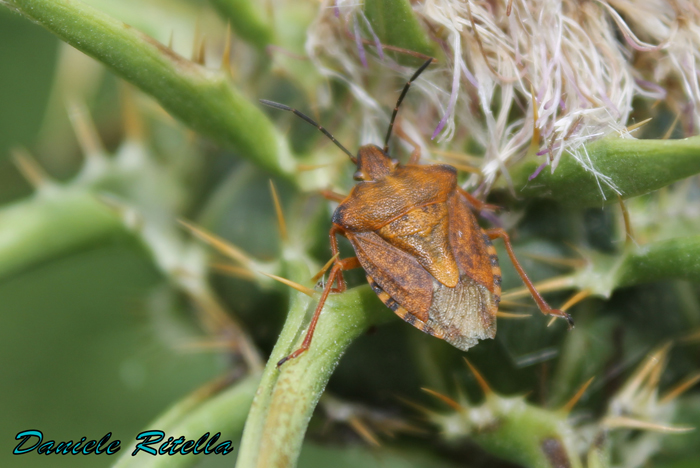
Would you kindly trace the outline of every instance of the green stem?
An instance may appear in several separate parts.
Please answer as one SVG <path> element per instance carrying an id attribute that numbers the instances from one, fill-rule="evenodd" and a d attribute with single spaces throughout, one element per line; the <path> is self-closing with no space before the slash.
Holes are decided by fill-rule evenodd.
<path id="1" fill-rule="evenodd" d="M 219 443 L 227 440 L 236 441 L 240 437 L 247 414 L 260 378 L 259 374 L 253 374 L 219 393 L 222 382 L 215 382 L 198 390 L 173 406 L 166 413 L 148 425 L 147 430 L 160 430 L 165 432 L 165 440 L 171 436 L 176 439 L 182 435 L 187 440 L 197 440 L 208 432 L 212 435 L 217 432 L 221 432 Z M 115 464 L 115 468 L 143 467 L 147 468 L 168 467 L 188 467 L 200 462 L 202 458 L 194 455 L 182 456 L 154 456 L 141 452 L 132 457 L 137 440 L 133 444 L 122 447 L 122 454 Z"/>
<path id="2" fill-rule="evenodd" d="M 486 406 L 498 406 L 496 422 L 492 428 L 485 428 L 474 434 L 474 440 L 486 450 L 498 456 L 515 462 L 529 468 L 545 468 L 557 466 L 567 466 L 573 468 L 582 468 L 581 461 L 575 449 L 575 442 L 572 437 L 573 429 L 568 425 L 565 414 L 539 408 L 528 404 L 521 398 L 510 399 L 495 397 L 498 401 Z"/>
<path id="3" fill-rule="evenodd" d="M 511 173 L 517 194 L 529 197 L 551 198 L 567 206 L 584 207 L 597 207 L 618 201 L 617 193 L 603 177 L 597 176 L 589 169 L 593 169 L 603 176 L 608 177 L 610 182 L 616 187 L 623 199 L 629 198 L 651 192 L 679 180 L 700 172 L 700 136 L 679 140 L 644 140 L 613 138 L 606 138 L 587 144 L 585 152 L 579 151 L 588 168 L 570 154 L 565 153 L 553 174 L 547 167 L 532 180 L 527 180 L 542 162 L 544 157 L 532 157 L 513 167 Z"/>
<path id="4" fill-rule="evenodd" d="M 341 356 L 353 340 L 370 326 L 390 320 L 393 315 L 378 299 L 368 286 L 362 286 L 328 298 L 314 335 L 310 350 L 277 368 L 277 362 L 300 346 L 315 301 L 300 293 L 293 294 L 288 318 L 267 364 L 247 421 L 236 466 L 240 468 L 263 467 L 294 467 L 299 455 L 307 426 L 316 405 Z M 312 274 L 307 262 L 300 260 L 288 262 L 288 276 L 300 282 L 307 283 Z"/>
<path id="5" fill-rule="evenodd" d="M 261 49 L 272 43 L 274 36 L 272 26 L 268 20 L 263 9 L 264 2 L 260 2 L 253 0 L 211 0 L 211 2 L 230 24 L 240 37 Z"/>
<path id="6" fill-rule="evenodd" d="M 29 199 L 0 208 L 0 278 L 8 276 L 22 269 L 27 268 L 47 258 L 57 256 L 99 241 L 116 234 L 124 232 L 123 223 L 116 214 L 89 192 L 80 190 L 73 190 L 57 187 L 48 192 L 42 191 Z"/>
<path id="7" fill-rule="evenodd" d="M 649 243 L 638 247 L 631 247 L 618 255 L 607 255 L 599 253 L 591 253 L 585 266 L 576 273 L 571 276 L 571 285 L 583 290 L 590 290 L 593 294 L 601 297 L 608 298 L 616 288 L 669 279 L 680 279 L 694 281 L 700 281 L 700 236 L 690 236 Z"/>
<path id="8" fill-rule="evenodd" d="M 209 70 L 185 59 L 154 39 L 93 8 L 75 0 L 4 0 L 4 4 L 43 26 L 69 44 L 101 62 L 125 79 L 157 99 L 164 108 L 193 129 L 217 141 L 272 173 L 290 177 L 295 166 L 285 139 L 278 132 L 256 103 L 252 103 L 233 87 L 225 73 Z"/>
<path id="9" fill-rule="evenodd" d="M 618 286 L 626 286 L 673 278 L 694 281 L 700 281 L 700 236 L 692 236 L 651 243 L 637 248 L 629 255 L 625 259 L 621 266 Z"/>

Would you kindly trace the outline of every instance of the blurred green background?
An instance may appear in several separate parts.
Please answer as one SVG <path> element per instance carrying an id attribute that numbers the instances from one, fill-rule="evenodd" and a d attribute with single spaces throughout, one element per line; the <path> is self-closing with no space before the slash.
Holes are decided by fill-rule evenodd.
<path id="1" fill-rule="evenodd" d="M 96 456 L 39 456 L 35 452 L 21 456 L 11 456 L 17 432 L 30 429 L 43 430 L 45 440 L 78 440 L 83 436 L 99 439 L 108 431 L 125 445 L 158 414 L 184 395 L 222 372 L 227 363 L 215 353 L 186 351 L 172 341 L 172 336 L 195 337 L 200 333 L 193 319 L 180 310 L 169 311 L 182 319 L 178 324 L 158 316 L 153 305 L 162 279 L 140 246 L 127 235 L 115 235 L 96 243 L 93 247 L 70 253 L 0 280 L 0 466 L 15 467 L 109 466 L 116 457 Z M 56 147 L 56 159 L 42 144 L 42 131 L 50 129 L 44 120 L 49 106 L 60 42 L 44 29 L 0 7 L 0 205 L 28 196 L 32 189 L 17 172 L 10 155 L 11 148 L 21 145 L 34 150 L 39 161 L 51 160 L 52 175 L 61 179 L 72 175 L 80 163 L 79 152 L 64 107 L 58 109 L 63 122 L 53 123 L 65 129 L 61 144 Z M 110 115 L 99 112 L 101 102 L 117 102 L 116 79 L 106 79 L 96 98 L 96 122 L 110 122 Z M 165 304 L 164 308 L 177 308 L 176 304 Z"/>
<path id="2" fill-rule="evenodd" d="M 126 232 L 113 232 L 55 258 L 0 278 L 0 399 L 1 403 L 0 466 L 109 466 L 117 457 L 11 456 L 15 434 L 26 429 L 41 429 L 47 439 L 101 438 L 107 431 L 126 445 L 159 414 L 194 389 L 233 367 L 224 354 L 186 346 L 206 338 L 192 311 L 155 268 L 151 252 Z M 484 341 L 467 354 L 497 392 L 507 395 L 528 393 L 528 402 L 544 405 L 563 404 L 590 376 L 597 376 L 573 420 L 588 424 L 603 413 L 607 401 L 646 354 L 659 344 L 700 325 L 700 290 L 696 281 L 666 281 L 617 289 L 610 300 L 592 298 L 575 307 L 576 332 L 566 333 L 563 323 L 546 329 L 547 319 L 537 313 L 528 321 L 500 320 L 497 339 Z M 77 90 L 109 151 L 116 150 L 124 139 L 121 111 L 123 84 L 93 60 L 84 60 L 59 83 L 57 66 L 70 67 L 80 55 L 40 28 L 0 7 L 0 206 L 29 197 L 33 191 L 11 162 L 11 148 L 24 145 L 56 180 L 72 180 L 83 164 L 83 156 L 68 118 L 67 99 Z M 279 252 L 279 238 L 268 188 L 269 174 L 198 138 L 171 119 L 148 98 L 139 101 L 153 123 L 149 142 L 157 159 L 188 138 L 181 155 L 196 167 L 190 177 L 198 183 L 184 184 L 189 204 L 172 201 L 181 210 L 149 205 L 156 213 L 184 213 L 258 258 L 271 261 Z M 396 320 L 356 340 L 328 384 L 331 395 L 413 421 L 416 413 L 396 398 L 408 398 L 429 407 L 446 409 L 419 389 L 424 386 L 453 396 L 462 388 L 474 403 L 482 396 L 459 351 Z M 494 466 L 471 442 L 449 440 L 425 420 L 417 424 L 429 435 L 405 436 L 372 453 L 357 434 L 318 411 L 298 466 L 364 466 L 383 457 L 384 466 L 439 466 L 446 458 L 457 465 Z M 518 252 L 558 258 L 579 257 L 567 245 L 585 246 L 590 253 L 613 252 L 622 247 L 618 206 L 570 211 L 550 201 L 508 201 L 521 219 L 514 236 Z M 247 327 L 264 355 L 272 348 L 286 312 L 285 293 L 262 284 L 215 275 L 212 282 L 224 300 Z M 202 2 L 174 3 L 168 7 L 193 10 L 159 21 L 169 11 L 160 0 L 143 3 L 141 12 L 153 8 L 150 22 L 129 11 L 127 2 L 104 1 L 99 7 L 166 43 L 170 24 L 175 24 L 175 49 L 184 54 Z M 312 253 L 321 264 L 328 258 L 329 213 L 319 200 L 276 180 L 289 220 L 313 226 Z M 238 83 L 249 98 L 262 97 L 311 108 L 302 89 L 308 79 L 270 72 L 265 58 L 257 57 L 241 64 L 255 70 L 255 84 Z M 299 153 L 328 144 L 316 130 L 289 115 L 267 110 Z M 697 370 L 700 357 L 696 343 L 673 348 L 669 367 L 660 378 L 664 390 Z M 660 452 L 670 466 L 689 466 L 684 459 L 698 456 L 697 433 L 666 437 Z M 700 425 L 700 403 L 696 388 L 681 400 L 674 425 Z M 566 269 L 522 256 L 523 265 L 536 282 L 559 275 Z M 498 244 L 506 291 L 521 284 Z M 663 136 L 674 117 L 668 111 L 649 126 L 651 137 Z M 629 202 L 638 214 L 651 210 L 655 194 Z M 337 177 L 349 188 L 353 168 L 344 160 Z M 673 235 L 696 235 L 697 217 L 686 233 L 668 222 Z M 336 112 L 328 112 L 329 128 L 342 127 Z M 332 83 L 334 96 L 346 97 L 345 84 Z M 569 294 L 559 293 L 548 296 L 552 304 L 562 304 Z M 365 282 L 361 271 L 349 273 L 351 285 Z M 223 37 L 223 21 L 215 19 L 215 35 Z M 346 130 L 359 120 L 348 111 Z M 695 185 L 688 199 L 700 199 Z M 223 463 L 232 466 L 235 454 Z M 215 16 L 211 8 L 200 15 Z M 171 167 L 183 162 L 172 158 Z"/>

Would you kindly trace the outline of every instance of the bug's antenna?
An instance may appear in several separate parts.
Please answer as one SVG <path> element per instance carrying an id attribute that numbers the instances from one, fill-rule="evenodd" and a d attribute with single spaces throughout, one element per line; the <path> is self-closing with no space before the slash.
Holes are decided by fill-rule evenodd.
<path id="1" fill-rule="evenodd" d="M 258 101 L 267 106 L 291 112 L 310 124 L 316 127 L 332 141 L 343 151 L 349 156 L 353 163 L 357 163 L 356 158 L 329 132 L 322 126 L 317 123 L 309 117 L 297 110 L 283 104 L 267 100 L 261 99 Z"/>
<path id="2" fill-rule="evenodd" d="M 408 81 L 404 87 L 402 92 L 395 106 L 385 139 L 383 151 L 386 153 L 388 152 L 388 145 L 389 141 L 397 114 L 399 107 L 406 95 L 413 81 L 415 81 L 418 77 L 434 60 L 433 58 L 429 58 L 420 68 L 419 67 L 413 75 Z"/>

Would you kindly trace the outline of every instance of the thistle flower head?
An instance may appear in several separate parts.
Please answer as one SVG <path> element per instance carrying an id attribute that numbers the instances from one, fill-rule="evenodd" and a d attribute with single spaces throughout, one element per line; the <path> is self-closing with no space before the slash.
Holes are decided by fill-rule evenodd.
<path id="1" fill-rule="evenodd" d="M 686 129 L 696 130 L 700 89 L 696 67 L 700 56 L 700 9 L 690 1 L 595 1 L 511 0 L 489 1 L 427 0 L 413 4 L 413 10 L 446 57 L 430 68 L 413 92 L 421 95 L 421 130 L 409 127 L 409 133 L 424 145 L 429 135 L 458 149 L 471 140 L 484 149 L 482 172 L 488 187 L 513 159 L 536 153 L 553 172 L 564 153 L 570 153 L 588 170 L 595 174 L 598 182 L 616 190 L 613 181 L 592 166 L 583 144 L 611 133 L 630 138 L 626 128 L 634 98 L 665 99 L 673 111 L 683 114 Z M 411 69 L 399 66 L 380 46 L 360 3 L 339 0 L 326 4 L 308 33 L 307 52 L 323 75 L 345 81 L 362 108 L 361 143 L 380 140 L 377 122 L 387 122 L 387 102 L 377 103 L 380 82 L 363 80 L 368 68 L 381 68 L 384 76 L 388 69 L 407 77 Z"/>

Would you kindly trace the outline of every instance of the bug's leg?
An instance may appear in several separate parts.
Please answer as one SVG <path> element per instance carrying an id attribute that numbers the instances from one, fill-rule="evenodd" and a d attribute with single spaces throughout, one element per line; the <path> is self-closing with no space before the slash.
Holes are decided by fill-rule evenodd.
<path id="1" fill-rule="evenodd" d="M 343 259 L 338 259 L 336 263 L 341 265 L 341 270 L 338 274 L 338 286 L 334 288 L 331 288 L 331 292 L 336 293 L 340 293 L 344 292 L 347 288 L 346 283 L 342 274 L 342 271 L 358 268 L 361 266 L 357 257 L 350 257 Z"/>
<path id="2" fill-rule="evenodd" d="M 329 232 L 331 252 L 333 256 L 339 256 L 339 251 L 338 244 L 336 234 L 343 234 L 343 230 L 341 228 L 334 224 Z M 345 291 L 347 287 L 346 283 L 342 274 L 340 271 L 337 279 L 338 283 L 337 288 L 333 288 L 333 292 L 337 293 L 341 293 Z M 331 288 L 334 281 L 333 276 L 329 275 L 329 281 Z M 339 266 L 342 270 L 342 263 L 341 265 L 337 259 L 334 266 Z"/>
<path id="3" fill-rule="evenodd" d="M 333 201 L 340 202 L 344 201 L 347 197 L 347 196 L 340 194 L 337 193 L 330 190 L 321 190 L 320 193 L 323 197 L 329 200 Z"/>
<path id="4" fill-rule="evenodd" d="M 328 282 L 325 287 L 319 301 L 302 344 L 298 349 L 278 362 L 276 367 L 279 367 L 287 361 L 295 358 L 304 352 L 308 350 L 318 321 L 319 317 L 337 274 L 339 273 L 342 268 L 340 264 L 335 264 L 331 270 Z"/>
<path id="5" fill-rule="evenodd" d="M 567 313 L 560 310 L 551 308 L 545 301 L 535 287 L 519 263 L 514 253 L 508 234 L 501 228 L 490 229 L 485 231 L 486 235 L 491 239 L 502 238 L 509 256 L 513 265 L 533 297 L 539 308 L 545 315 L 550 315 L 562 317 L 567 320 L 570 330 L 574 325 L 572 317 Z"/>
<path id="6" fill-rule="evenodd" d="M 475 210 L 480 211 L 484 210 L 495 211 L 500 210 L 499 206 L 487 204 L 479 200 L 458 185 L 457 189 L 467 200 L 472 206 Z"/>
<path id="7" fill-rule="evenodd" d="M 397 122 L 394 128 L 396 135 L 410 144 L 414 148 L 409 159 L 408 164 L 414 165 L 419 163 L 421 156 L 421 149 L 419 145 L 411 138 L 404 132 L 399 122 Z"/>
<path id="8" fill-rule="evenodd" d="M 355 257 L 350 257 L 345 259 L 336 259 L 330 271 L 328 281 L 325 286 L 309 326 L 308 330 L 300 348 L 278 362 L 277 365 L 279 367 L 285 362 L 298 356 L 304 352 L 309 348 L 317 322 L 326 300 L 330 292 L 343 292 L 347 287 L 341 271 L 360 267 L 359 260 Z M 343 230 L 339 226 L 335 225 L 330 229 L 331 250 L 334 257 L 339 253 L 336 235 L 343 234 Z M 332 288 L 337 279 L 338 285 L 336 288 Z"/>
<path id="9" fill-rule="evenodd" d="M 336 260 L 335 265 L 340 265 L 340 270 L 337 275 L 338 286 L 336 288 L 332 288 L 332 293 L 343 293 L 347 288 L 347 286 L 343 276 L 342 271 L 361 267 L 359 261 L 356 257 L 348 257 L 350 258 Z M 344 235 L 344 231 L 338 225 L 333 225 L 330 231 L 330 241 L 331 251 L 334 257 L 339 254 L 339 250 L 337 242 L 337 234 Z M 331 281 L 330 276 L 328 281 Z"/>
<path id="10" fill-rule="evenodd" d="M 299 349 L 282 359 L 277 364 L 277 368 L 289 360 L 297 357 L 304 352 L 308 350 L 321 312 L 330 292 L 343 292 L 347 286 L 342 278 L 342 270 L 356 268 L 360 266 L 357 256 L 344 259 L 337 260 L 332 268 L 327 282 L 322 293 L 303 342 Z M 339 286 L 336 288 L 331 287 L 337 278 Z"/>

